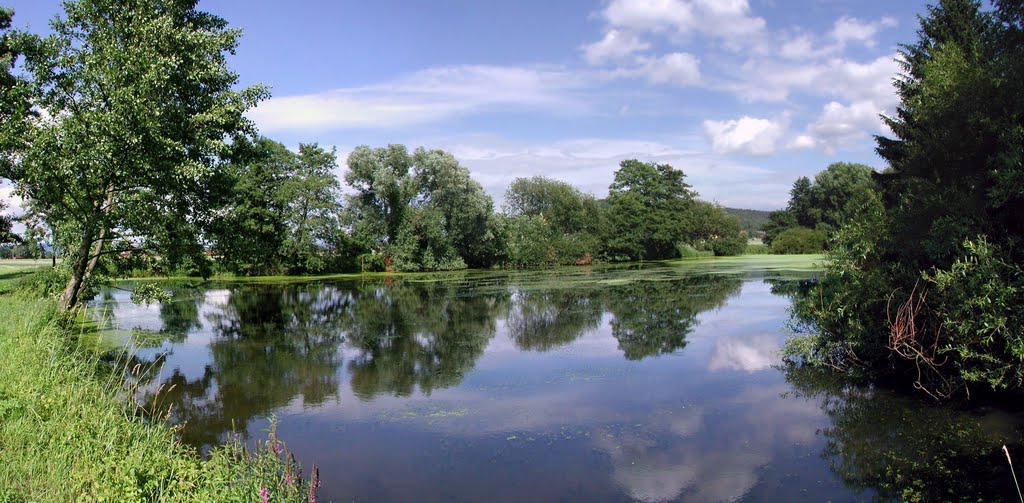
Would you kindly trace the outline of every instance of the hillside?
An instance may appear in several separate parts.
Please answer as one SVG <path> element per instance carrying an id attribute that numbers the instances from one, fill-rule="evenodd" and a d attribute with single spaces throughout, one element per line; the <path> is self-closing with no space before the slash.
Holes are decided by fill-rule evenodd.
<path id="1" fill-rule="evenodd" d="M 768 222 L 769 211 L 746 209 L 728 208 L 724 208 L 726 212 L 737 217 L 740 221 L 743 229 L 752 234 L 761 230 L 763 225 Z"/>

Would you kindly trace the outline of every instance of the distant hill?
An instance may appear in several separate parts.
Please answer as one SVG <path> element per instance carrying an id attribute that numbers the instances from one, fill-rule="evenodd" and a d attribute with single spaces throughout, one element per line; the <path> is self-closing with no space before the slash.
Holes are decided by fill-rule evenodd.
<path id="1" fill-rule="evenodd" d="M 727 208 L 723 208 L 726 212 L 737 217 L 740 221 L 743 229 L 752 234 L 761 230 L 763 225 L 768 222 L 769 216 L 769 211 L 747 209 Z"/>

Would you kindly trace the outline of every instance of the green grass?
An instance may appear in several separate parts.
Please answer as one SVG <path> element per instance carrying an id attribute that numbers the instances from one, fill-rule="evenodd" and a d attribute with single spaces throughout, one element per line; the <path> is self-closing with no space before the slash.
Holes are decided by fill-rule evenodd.
<path id="1" fill-rule="evenodd" d="M 762 243 L 758 239 L 758 243 L 748 243 L 746 250 L 745 249 L 744 255 L 765 255 L 772 254 L 771 247 Z"/>
<path id="2" fill-rule="evenodd" d="M 4 263 L 0 278 L 0 311 L 4 315 L 0 328 L 0 431 L 0 502 L 41 501 L 260 501 L 260 491 L 266 487 L 272 501 L 306 501 L 310 484 L 301 482 L 296 465 L 284 462 L 288 451 L 280 451 L 274 434 L 259 446 L 248 446 L 238 438 L 213 451 L 205 462 L 195 451 L 178 442 L 175 431 L 158 419 L 145 420 L 137 407 L 124 397 L 133 394 L 124 388 L 124 373 L 101 362 L 95 353 L 76 347 L 73 325 L 56 314 L 53 301 L 37 299 L 22 286 L 36 273 L 26 266 L 17 267 Z"/>

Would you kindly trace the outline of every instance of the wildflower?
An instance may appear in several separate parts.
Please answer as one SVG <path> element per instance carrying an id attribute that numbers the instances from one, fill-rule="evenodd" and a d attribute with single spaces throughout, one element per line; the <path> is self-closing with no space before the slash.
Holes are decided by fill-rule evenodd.
<path id="1" fill-rule="evenodd" d="M 267 487 L 263 487 L 260 492 L 260 495 L 262 499 L 263 503 L 268 503 L 269 495 L 269 491 Z"/>
<path id="2" fill-rule="evenodd" d="M 316 496 L 317 490 L 321 484 L 319 477 L 318 469 L 315 464 L 313 467 L 310 483 L 309 503 L 316 503 Z"/>

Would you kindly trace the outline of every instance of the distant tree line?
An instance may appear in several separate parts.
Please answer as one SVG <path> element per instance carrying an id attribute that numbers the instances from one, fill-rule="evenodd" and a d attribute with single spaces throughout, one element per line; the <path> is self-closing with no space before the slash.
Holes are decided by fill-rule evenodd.
<path id="1" fill-rule="evenodd" d="M 303 143 L 296 154 L 271 139 L 261 137 L 235 140 L 227 165 L 219 174 L 217 199 L 210 207 L 215 216 L 203 234 L 216 265 L 236 274 L 293 274 L 358 271 L 431 271 L 489 267 L 527 268 L 590 263 L 595 260 L 615 261 L 677 259 L 681 245 L 719 255 L 740 254 L 746 246 L 738 221 L 716 205 L 696 200 L 682 172 L 669 166 L 630 160 L 621 163 L 607 200 L 601 201 L 564 182 L 541 177 L 515 179 L 506 191 L 504 208 L 497 212 L 491 198 L 450 152 L 420 148 L 411 152 L 401 144 L 378 148 L 356 147 L 348 157 L 344 179 L 351 192 L 343 195 L 334 174 L 337 164 L 334 152 Z M 205 273 L 193 264 L 189 274 Z"/>
<path id="2" fill-rule="evenodd" d="M 794 184 L 790 192 L 790 199 L 786 208 L 769 213 L 768 220 L 762 227 L 764 232 L 763 241 L 776 253 L 819 253 L 827 249 L 831 240 L 837 231 L 857 217 L 861 209 L 876 197 L 876 187 L 872 177 L 874 170 L 867 165 L 838 162 L 832 164 L 815 176 L 813 182 L 807 177 L 801 177 Z"/>
<path id="3" fill-rule="evenodd" d="M 734 216 L 740 221 L 741 227 L 750 237 L 758 237 L 758 235 L 763 229 L 764 225 L 768 222 L 769 216 L 769 211 L 748 209 L 732 208 L 725 208 L 726 212 Z"/>

